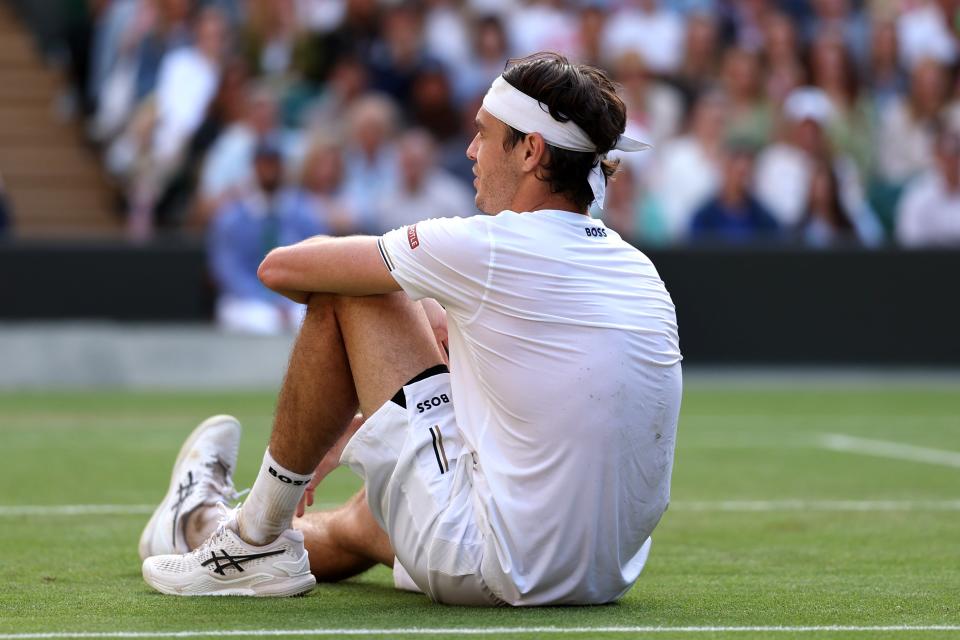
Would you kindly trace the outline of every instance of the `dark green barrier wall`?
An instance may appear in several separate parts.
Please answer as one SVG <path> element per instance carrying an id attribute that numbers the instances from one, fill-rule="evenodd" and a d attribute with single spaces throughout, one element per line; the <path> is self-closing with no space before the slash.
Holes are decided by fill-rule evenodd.
<path id="1" fill-rule="evenodd" d="M 650 253 L 677 305 L 683 349 L 690 361 L 745 363 L 869 363 L 960 364 L 960 252 L 782 252 L 679 251 Z"/>
<path id="2" fill-rule="evenodd" d="M 704 249 L 649 252 L 677 304 L 683 351 L 689 363 L 774 364 L 863 363 L 960 365 L 960 252 L 875 252 L 733 251 Z M 55 319 L 107 319 L 141 321 L 202 321 L 210 318 L 213 294 L 207 278 L 201 245 L 180 243 L 136 248 L 123 245 L 62 245 L 27 243 L 0 245 L 0 320 Z"/>

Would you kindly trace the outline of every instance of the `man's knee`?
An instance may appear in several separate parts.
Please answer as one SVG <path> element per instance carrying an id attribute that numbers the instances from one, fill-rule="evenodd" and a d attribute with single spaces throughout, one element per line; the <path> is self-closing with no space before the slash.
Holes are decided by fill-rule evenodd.
<path id="1" fill-rule="evenodd" d="M 392 292 L 390 293 L 365 296 L 351 296 L 328 293 L 313 293 L 307 301 L 307 313 L 320 316 L 328 314 L 332 312 L 337 315 L 343 315 L 357 311 L 372 310 L 378 313 L 388 313 L 392 310 L 398 311 L 411 308 L 414 304 L 404 292 Z"/>
<path id="2" fill-rule="evenodd" d="M 331 300 L 334 308 L 338 314 L 349 313 L 356 311 L 371 310 L 381 313 L 409 308 L 415 303 L 403 292 L 393 292 L 383 294 L 364 296 L 354 296 L 332 295 Z"/>
<path id="3" fill-rule="evenodd" d="M 317 315 L 329 313 L 333 311 L 335 307 L 335 302 L 339 295 L 327 293 L 312 293 L 306 303 L 307 313 Z"/>

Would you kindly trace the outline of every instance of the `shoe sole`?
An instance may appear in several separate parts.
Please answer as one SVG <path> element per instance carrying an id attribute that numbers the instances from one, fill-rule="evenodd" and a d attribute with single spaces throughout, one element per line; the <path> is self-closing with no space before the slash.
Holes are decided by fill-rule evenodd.
<path id="1" fill-rule="evenodd" d="M 171 478 L 168 490 L 142 532 L 138 547 L 141 562 L 151 555 L 149 550 L 157 520 L 160 516 L 162 507 L 167 503 L 167 499 L 178 484 L 179 477 L 177 471 L 181 462 L 188 454 L 198 439 L 210 428 L 225 421 L 235 422 L 239 428 L 241 423 L 234 417 L 223 413 L 206 419 L 193 430 L 181 447 L 171 473 Z"/>
<path id="2" fill-rule="evenodd" d="M 234 587 L 225 585 L 221 588 L 202 593 L 184 593 L 176 587 L 151 580 L 144 566 L 143 576 L 148 585 L 154 589 L 164 594 L 183 597 L 206 597 L 229 596 L 264 597 L 293 597 L 303 595 L 314 589 L 316 585 L 316 581 L 313 575 L 309 574 L 285 581 L 278 585 L 267 584 L 259 586 L 255 589 L 238 586 Z M 244 577 L 244 582 L 252 577 Z"/>

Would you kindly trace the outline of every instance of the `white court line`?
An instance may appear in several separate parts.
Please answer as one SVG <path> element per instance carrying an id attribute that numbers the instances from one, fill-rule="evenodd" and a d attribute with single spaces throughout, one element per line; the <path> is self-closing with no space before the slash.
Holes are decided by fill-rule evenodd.
<path id="1" fill-rule="evenodd" d="M 149 515 L 157 508 L 157 504 L 76 504 L 74 505 L 0 505 L 0 517 L 37 516 L 76 516 L 99 515 Z M 314 507 L 318 509 L 328 509 L 342 506 L 342 503 L 315 503 Z"/>
<path id="2" fill-rule="evenodd" d="M 820 446 L 830 450 L 934 464 L 960 468 L 960 452 L 918 446 L 894 442 L 864 438 L 832 433 L 823 435 L 820 439 Z"/>
<path id="3" fill-rule="evenodd" d="M 263 636 L 331 636 L 460 635 L 542 634 L 546 633 L 563 634 L 612 633 L 634 634 L 658 633 L 785 632 L 789 633 L 856 632 L 879 632 L 960 631 L 959 625 L 902 625 L 868 626 L 840 625 L 806 626 L 623 626 L 597 627 L 522 627 L 422 628 L 416 627 L 376 629 L 368 628 L 271 629 L 245 630 L 203 630 L 156 632 L 119 631 L 115 632 L 75 632 L 19 633 L 0 634 L 0 640 L 37 640 L 67 638 L 185 638 L 208 637 Z"/>
<path id="4" fill-rule="evenodd" d="M 737 500 L 715 501 L 683 501 L 670 504 L 669 511 L 711 512 L 769 512 L 792 511 L 869 512 L 915 511 L 960 511 L 960 500 L 813 500 L 788 499 L 784 500 Z"/>
<path id="5" fill-rule="evenodd" d="M 143 515 L 150 514 L 156 509 L 156 505 L 86 504 L 78 504 L 74 505 L 12 505 L 0 506 L 0 517 L 35 516 L 72 516 L 95 515 Z"/>
<path id="6" fill-rule="evenodd" d="M 777 512 L 802 511 L 851 512 L 947 511 L 960 511 L 960 500 L 819 500 L 786 499 L 782 500 L 731 500 L 709 501 L 684 501 L 672 502 L 669 507 L 670 512 Z M 157 505 L 79 504 L 73 505 L 0 505 L 0 517 L 38 516 L 42 517 L 104 515 L 149 515 Z M 340 503 L 317 503 L 314 508 L 325 509 L 338 507 Z"/>

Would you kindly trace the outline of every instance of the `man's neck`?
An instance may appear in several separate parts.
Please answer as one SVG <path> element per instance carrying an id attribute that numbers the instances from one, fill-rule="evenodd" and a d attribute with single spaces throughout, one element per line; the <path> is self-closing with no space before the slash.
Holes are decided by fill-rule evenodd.
<path id="1" fill-rule="evenodd" d="M 529 194 L 524 194 L 522 191 L 518 192 L 511 203 L 510 209 L 517 212 L 532 212 L 542 210 L 556 210 L 567 211 L 583 215 L 587 215 L 587 210 L 579 208 L 570 199 L 559 194 L 550 193 L 548 189 L 541 189 L 537 193 Z"/>

